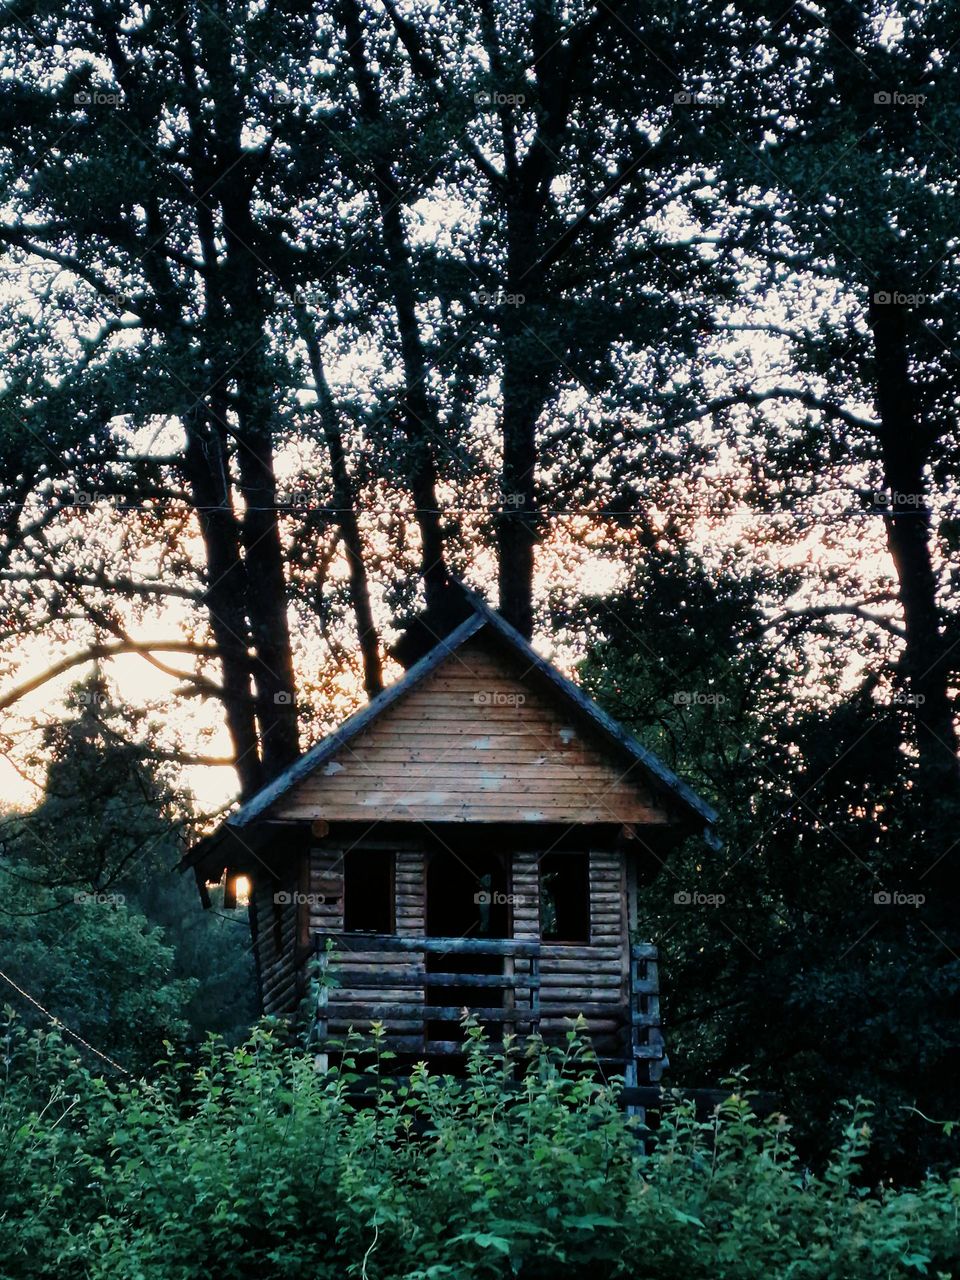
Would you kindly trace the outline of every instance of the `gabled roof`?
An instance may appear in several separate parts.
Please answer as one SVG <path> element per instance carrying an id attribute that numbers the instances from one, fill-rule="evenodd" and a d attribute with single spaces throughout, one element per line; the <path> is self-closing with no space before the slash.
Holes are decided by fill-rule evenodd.
<path id="1" fill-rule="evenodd" d="M 396 681 L 303 755 L 232 814 L 215 831 L 198 843 L 179 864 L 182 871 L 209 855 L 225 839 L 255 825 L 299 782 L 333 758 L 341 749 L 441 666 L 451 655 L 479 633 L 488 630 L 552 687 L 565 705 L 612 746 L 635 763 L 653 790 L 669 798 L 687 819 L 710 827 L 717 819 L 716 812 L 620 724 L 535 651 L 526 640 L 479 596 L 463 587 L 463 592 L 473 612 Z"/>

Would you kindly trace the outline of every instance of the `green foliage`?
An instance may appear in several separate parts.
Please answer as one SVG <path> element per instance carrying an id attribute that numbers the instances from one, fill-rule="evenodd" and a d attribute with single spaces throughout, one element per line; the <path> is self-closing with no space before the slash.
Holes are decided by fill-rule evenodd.
<path id="1" fill-rule="evenodd" d="M 127 1066 L 145 1066 L 161 1052 L 165 1038 L 186 1039 L 190 1029 L 183 1012 L 196 991 L 196 980 L 174 977 L 175 955 L 162 933 L 117 895 L 53 890 L 29 878 L 35 868 L 7 864 L 3 905 L 3 935 L 0 944 L 0 968 L 65 1025 L 99 1049 Z M 24 1002 L 20 1007 L 32 1021 L 46 1022 L 46 1017 Z M 16 998 L 5 984 L 3 997 Z"/>
<path id="2" fill-rule="evenodd" d="M 128 1067 L 148 1065 L 161 1054 L 164 1040 L 201 1039 L 211 1029 L 235 1041 L 243 1037 L 255 1016 L 255 985 L 245 912 L 198 911 L 195 884 L 173 870 L 181 852 L 180 833 L 187 800 L 147 758 L 145 748 L 128 742 L 121 731 L 125 714 L 97 676 L 75 691 L 76 715 L 50 726 L 45 737 L 49 760 L 43 801 L 33 812 L 7 817 L 2 827 L 0 968 L 67 1026 Z M 26 1003 L 21 1010 L 33 1019 L 43 1017 Z"/>
<path id="3" fill-rule="evenodd" d="M 196 1070 L 166 1061 L 151 1082 L 117 1083 L 92 1076 L 52 1036 L 28 1036 L 9 1026 L 0 1114 L 0 1250 L 7 1279 L 186 1280 L 209 1274 L 228 1280 L 360 1276 L 373 1280 L 443 1280 L 447 1277 L 698 1277 L 773 1280 L 779 1277 L 851 1280 L 946 1274 L 960 1261 L 960 1180 L 929 1178 L 915 1191 L 869 1190 L 859 1174 L 870 1139 L 868 1106 L 852 1106 L 837 1149 L 819 1178 L 800 1168 L 784 1118 L 758 1119 L 740 1082 L 707 1122 L 679 1103 L 665 1113 L 654 1149 L 646 1154 L 617 1105 L 615 1087 L 596 1083 L 583 1042 L 572 1031 L 566 1051 L 534 1048 L 521 1064 L 514 1051 L 494 1054 L 474 1027 L 465 1078 L 436 1077 L 419 1065 L 404 1084 L 385 1080 L 386 1057 L 325 1072 L 266 1025 L 232 1052 L 210 1045 Z"/>
<path id="4" fill-rule="evenodd" d="M 879 674 L 840 695 L 832 706 L 798 697 L 802 653 L 768 637 L 761 605 L 772 593 L 755 574 L 709 571 L 690 553 L 663 540 L 645 547 L 643 561 L 623 594 L 592 604 L 580 626 L 592 644 L 580 674 L 591 692 L 718 807 L 720 847 L 707 851 L 699 838 L 650 860 L 639 902 L 638 936 L 660 946 L 671 1062 L 680 1079 L 710 1086 L 748 1060 L 757 1086 L 774 1091 L 797 1121 L 799 1143 L 807 1160 L 824 1160 L 839 1098 L 852 1093 L 874 1099 L 881 1122 L 869 1158 L 872 1171 L 914 1181 L 929 1165 L 954 1159 L 949 1144 L 911 1108 L 939 1117 L 960 1113 L 960 1092 L 955 1065 L 960 1049 L 960 949 L 955 906 L 929 873 L 938 856 L 916 787 L 917 757 L 902 751 L 904 706 L 893 701 Z M 894 894 L 922 897 L 917 905 L 895 905 Z M 956 840 L 951 829 L 942 835 L 944 846 Z"/>

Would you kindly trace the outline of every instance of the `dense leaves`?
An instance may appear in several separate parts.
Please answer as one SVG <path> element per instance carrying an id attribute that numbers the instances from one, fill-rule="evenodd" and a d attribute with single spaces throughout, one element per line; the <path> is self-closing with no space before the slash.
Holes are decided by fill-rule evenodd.
<path id="1" fill-rule="evenodd" d="M 208 1273 L 228 1280 L 363 1276 L 373 1280 L 438 1280 L 465 1276 L 555 1280 L 565 1277 L 702 1277 L 706 1280 L 850 1280 L 950 1274 L 960 1259 L 960 1179 L 927 1178 L 916 1190 L 872 1189 L 860 1173 L 870 1141 L 870 1108 L 850 1106 L 833 1153 L 821 1176 L 801 1168 L 782 1115 L 759 1121 L 741 1082 L 706 1122 L 680 1103 L 668 1111 L 648 1152 L 617 1106 L 616 1087 L 596 1083 L 585 1047 L 572 1032 L 566 1051 L 493 1054 L 474 1030 L 465 1078 L 438 1078 L 419 1067 L 404 1085 L 380 1080 L 386 1061 L 364 1059 L 327 1074 L 299 1050 L 285 1050 L 268 1028 L 230 1054 L 211 1046 L 198 1069 L 168 1061 L 148 1080 L 125 1085 L 92 1078 L 50 1037 L 26 1039 L 11 1026 L 6 1041 L 7 1071 L 0 1104 L 0 1248 L 9 1280 L 55 1276 L 60 1280 L 189 1280 Z"/>
<path id="2" fill-rule="evenodd" d="M 212 1029 L 235 1039 L 243 1037 L 255 1013 L 255 981 L 245 912 L 199 911 L 194 885 L 176 873 L 189 803 L 125 732 L 127 713 L 99 678 L 75 690 L 75 713 L 47 733 L 45 798 L 32 812 L 7 814 L 0 823 L 2 894 L 0 901 L 0 969 L 65 1026 L 129 1068 L 146 1066 L 160 1054 L 164 1040 L 194 1041 Z M 20 1012 L 46 1026 L 47 1017 L 5 983 L 6 998 L 15 999 Z"/>
<path id="3" fill-rule="evenodd" d="M 942 849 L 956 840 L 952 827 L 933 825 L 916 781 L 918 760 L 901 750 L 908 702 L 894 664 L 881 668 L 825 708 L 818 697 L 801 697 L 803 653 L 776 640 L 771 617 L 772 587 L 761 578 L 729 577 L 676 550 L 650 543 L 624 593 L 593 602 L 579 622 L 591 637 L 591 655 L 580 671 L 586 686 L 716 805 L 721 815 L 714 849 L 692 840 L 682 850 L 650 858 L 640 901 L 639 938 L 656 940 L 662 951 L 671 1060 L 677 1081 L 704 1084 L 750 1061 L 755 1081 L 777 1092 L 795 1119 L 805 1153 L 822 1159 L 838 1099 L 854 1090 L 875 1100 L 881 1113 L 878 1169 L 915 1178 L 933 1161 L 953 1161 L 956 1150 L 912 1110 L 945 1117 L 960 1115 L 960 965 L 955 900 L 936 874 Z"/>

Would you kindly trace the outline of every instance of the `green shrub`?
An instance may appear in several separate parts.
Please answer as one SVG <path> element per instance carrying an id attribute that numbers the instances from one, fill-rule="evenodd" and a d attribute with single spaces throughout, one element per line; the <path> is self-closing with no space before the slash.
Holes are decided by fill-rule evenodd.
<path id="1" fill-rule="evenodd" d="M 388 1054 L 349 1058 L 340 1070 L 320 1071 L 312 1056 L 290 1048 L 278 1030 L 265 1025 L 239 1050 L 208 1046 L 201 1065 L 160 1064 L 154 1080 L 119 1083 L 94 1077 L 54 1037 L 8 1032 L 0 1116 L 0 1258 L 5 1279 L 112 1280 L 280 1279 L 459 1280 L 463 1278 L 660 1277 L 817 1280 L 952 1275 L 960 1260 L 960 1180 L 931 1178 L 916 1190 L 868 1190 L 857 1183 L 869 1139 L 869 1108 L 857 1104 L 830 1164 L 818 1177 L 800 1167 L 783 1117 L 758 1120 L 745 1093 L 736 1091 L 706 1124 L 681 1104 L 666 1112 L 653 1149 L 647 1154 L 618 1107 L 616 1089 L 594 1080 L 584 1043 L 573 1032 L 565 1051 L 535 1047 L 519 1065 L 517 1052 L 493 1053 L 473 1028 L 466 1078 L 439 1077 L 418 1066 L 405 1084 L 387 1081 Z M 356 1099 L 361 1070 L 367 1101 Z"/>

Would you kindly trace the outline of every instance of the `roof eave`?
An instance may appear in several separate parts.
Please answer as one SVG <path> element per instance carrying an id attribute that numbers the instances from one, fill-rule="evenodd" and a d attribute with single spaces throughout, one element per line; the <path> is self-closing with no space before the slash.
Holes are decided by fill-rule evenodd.
<path id="1" fill-rule="evenodd" d="M 477 610 L 488 624 L 519 652 L 524 659 L 561 692 L 612 741 L 637 759 L 661 790 L 667 791 L 687 809 L 710 827 L 717 821 L 719 814 L 620 724 L 551 664 L 538 654 L 524 637 L 481 599 L 471 592 L 470 596 Z"/>

